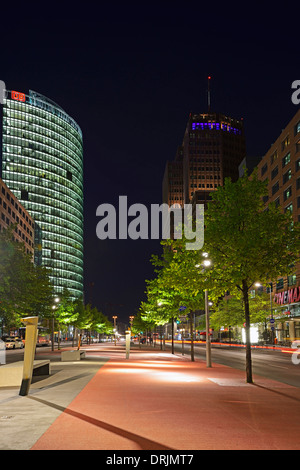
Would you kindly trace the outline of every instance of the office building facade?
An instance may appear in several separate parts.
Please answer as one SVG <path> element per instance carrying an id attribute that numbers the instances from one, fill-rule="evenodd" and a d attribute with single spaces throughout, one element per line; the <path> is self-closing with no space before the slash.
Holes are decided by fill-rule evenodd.
<path id="1" fill-rule="evenodd" d="M 13 231 L 12 236 L 14 241 L 24 244 L 25 253 L 31 255 L 33 261 L 34 253 L 34 246 L 35 234 L 34 221 L 27 211 L 9 189 L 4 182 L 0 178 L 0 231 L 3 232 L 13 225 Z"/>
<path id="2" fill-rule="evenodd" d="M 69 290 L 73 298 L 83 296 L 83 143 L 81 130 L 75 121 L 59 106 L 51 100 L 40 94 L 30 90 L 28 94 L 7 90 L 3 105 L 2 128 L 2 179 L 35 221 L 35 261 L 51 269 L 51 279 L 56 295 L 62 292 L 65 287 Z"/>
<path id="3" fill-rule="evenodd" d="M 182 178 L 182 193 L 178 192 L 181 198 L 182 204 L 195 203 L 200 201 L 206 203 L 209 199 L 209 193 L 216 190 L 218 186 L 223 185 L 225 178 L 230 177 L 234 182 L 239 176 L 238 168 L 246 154 L 246 150 L 243 121 L 234 119 L 219 113 L 210 112 L 201 114 L 190 113 L 180 150 L 176 155 L 174 162 L 167 162 L 163 183 L 163 202 L 174 201 L 176 180 L 173 176 L 175 168 L 177 172 L 181 170 Z"/>
<path id="4" fill-rule="evenodd" d="M 288 211 L 292 214 L 294 222 L 300 222 L 300 109 L 284 129 L 257 166 L 258 170 L 258 175 L 261 180 L 267 181 L 268 189 L 268 193 L 265 199 L 266 208 L 272 201 L 284 211 Z M 300 341 L 300 261 L 294 267 L 293 273 L 286 277 L 284 272 L 277 280 L 272 280 L 271 285 L 265 288 L 271 295 L 273 312 L 276 322 L 274 326 L 277 340 L 280 342 L 291 342 L 296 339 Z"/>

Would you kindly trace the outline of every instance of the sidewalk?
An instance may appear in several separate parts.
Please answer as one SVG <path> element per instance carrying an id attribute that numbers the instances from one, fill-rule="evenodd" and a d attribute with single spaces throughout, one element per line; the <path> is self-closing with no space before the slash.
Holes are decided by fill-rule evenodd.
<path id="1" fill-rule="evenodd" d="M 129 359 L 125 359 L 125 346 L 104 343 L 83 347 L 87 357 L 79 362 L 60 362 L 60 351 L 48 352 L 38 351 L 38 359 L 51 358 L 52 376 L 42 378 L 31 385 L 28 397 L 21 397 L 17 388 L 0 388 L 0 450 L 131 450 L 135 451 L 146 450 L 168 451 L 185 450 L 257 450 L 300 450 L 300 389 L 260 377 L 254 377 L 255 385 L 246 384 L 244 372 L 217 364 L 207 369 L 205 361 L 198 360 L 191 362 L 188 356 L 172 355 L 170 351 L 134 346 L 131 350 Z"/>

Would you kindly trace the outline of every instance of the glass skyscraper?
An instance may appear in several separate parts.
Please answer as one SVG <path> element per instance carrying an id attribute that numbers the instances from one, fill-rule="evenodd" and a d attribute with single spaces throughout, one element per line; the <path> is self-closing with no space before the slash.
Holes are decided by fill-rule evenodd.
<path id="1" fill-rule="evenodd" d="M 59 106 L 51 100 L 40 94 L 30 90 L 28 94 L 7 90 L 3 105 L 2 128 L 2 179 L 26 209 L 35 221 L 35 262 L 43 265 L 51 269 L 51 277 L 56 295 L 62 292 L 66 287 L 74 298 L 83 295 L 83 143 L 81 129 L 73 119 Z"/>

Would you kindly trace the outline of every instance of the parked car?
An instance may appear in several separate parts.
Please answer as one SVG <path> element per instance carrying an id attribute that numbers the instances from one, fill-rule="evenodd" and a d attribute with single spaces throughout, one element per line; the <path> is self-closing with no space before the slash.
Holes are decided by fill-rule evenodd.
<path id="1" fill-rule="evenodd" d="M 4 341 L 6 349 L 20 349 L 24 348 L 24 344 L 22 340 L 20 338 L 16 337 L 2 337 L 3 342 Z"/>

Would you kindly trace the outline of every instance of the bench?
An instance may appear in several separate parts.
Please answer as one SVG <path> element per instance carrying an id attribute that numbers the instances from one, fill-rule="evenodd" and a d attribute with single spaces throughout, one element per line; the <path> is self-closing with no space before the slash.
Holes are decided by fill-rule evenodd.
<path id="1" fill-rule="evenodd" d="M 10 364 L 0 365 L 0 387 L 16 386 L 20 386 L 22 382 L 23 376 L 23 367 L 24 361 L 19 361 Z M 34 360 L 33 367 L 33 376 L 50 375 L 51 373 L 50 360 Z"/>
<path id="2" fill-rule="evenodd" d="M 61 354 L 61 361 L 65 362 L 72 361 L 79 361 L 84 358 L 85 358 L 85 351 L 79 350 L 71 350 L 69 351 L 63 351 Z"/>

